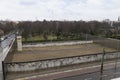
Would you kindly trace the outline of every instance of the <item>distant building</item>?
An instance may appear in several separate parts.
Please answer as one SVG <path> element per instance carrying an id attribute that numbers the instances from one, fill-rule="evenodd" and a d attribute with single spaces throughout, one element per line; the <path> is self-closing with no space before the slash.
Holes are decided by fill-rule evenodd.
<path id="1" fill-rule="evenodd" d="M 8 22 L 6 21 L 0 21 L 1 24 L 6 24 Z"/>
<path id="2" fill-rule="evenodd" d="M 120 22 L 120 15 L 118 18 L 118 22 Z"/>
<path id="3" fill-rule="evenodd" d="M 4 24 L 11 22 L 15 24 L 18 24 L 20 22 L 18 21 L 6 21 L 0 20 L 0 24 L 6 25 Z"/>
<path id="4" fill-rule="evenodd" d="M 106 19 L 102 21 L 108 23 L 112 28 L 113 26 L 113 21 L 110 21 L 110 19 Z"/>
<path id="5" fill-rule="evenodd" d="M 113 27 L 113 23 L 115 22 L 111 21 L 110 23 L 111 27 Z"/>
<path id="6" fill-rule="evenodd" d="M 106 20 L 102 20 L 105 22 L 110 23 L 110 19 L 104 19 Z"/>

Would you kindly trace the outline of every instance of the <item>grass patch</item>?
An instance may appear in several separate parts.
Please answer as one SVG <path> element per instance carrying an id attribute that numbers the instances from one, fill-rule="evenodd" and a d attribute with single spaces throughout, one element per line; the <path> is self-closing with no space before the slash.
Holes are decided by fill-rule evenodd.
<path id="1" fill-rule="evenodd" d="M 47 40 L 46 38 L 45 40 L 43 36 L 39 36 L 29 37 L 26 41 L 25 38 L 22 38 L 22 42 L 25 43 L 31 43 L 44 42 L 48 42 L 61 41 L 65 41 L 78 40 L 84 40 L 84 39 L 80 37 L 81 38 L 59 38 L 58 40 L 57 36 L 50 36 L 52 35 L 47 36 Z"/>

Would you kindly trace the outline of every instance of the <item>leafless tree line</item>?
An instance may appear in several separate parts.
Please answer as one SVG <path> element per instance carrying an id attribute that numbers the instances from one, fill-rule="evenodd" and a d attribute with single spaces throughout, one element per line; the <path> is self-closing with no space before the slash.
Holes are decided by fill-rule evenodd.
<path id="1" fill-rule="evenodd" d="M 112 26 L 106 22 L 92 21 L 48 21 L 45 20 L 41 21 L 21 21 L 18 23 L 17 24 L 13 22 L 5 22 L 5 24 L 1 23 L 0 24 L 0 29 L 4 31 L 4 33 L 7 33 L 13 30 L 17 29 L 21 32 L 23 37 L 26 39 L 31 36 L 37 36 L 42 35 L 45 39 L 46 40 L 47 40 L 47 36 L 49 35 L 53 35 L 57 37 L 57 39 L 79 39 L 83 33 L 84 34 L 99 35 L 101 35 L 110 36 L 117 33 L 118 32 L 119 34 L 118 28 L 120 25 L 120 23 L 116 22 L 115 21 L 113 25 L 114 27 L 110 27 Z M 116 28 L 114 28 L 117 27 L 117 31 Z"/>
<path id="2" fill-rule="evenodd" d="M 109 24 L 105 22 L 91 21 L 88 22 L 84 21 L 49 21 L 43 20 L 45 21 L 36 21 L 32 22 L 30 21 L 20 22 L 18 25 L 19 28 L 22 32 L 24 38 L 26 39 L 30 36 L 43 35 L 44 38 L 47 39 L 47 35 L 53 35 L 57 36 L 57 39 L 66 38 L 78 38 L 82 35 L 80 34 L 88 34 L 95 35 L 104 34 L 105 30 L 107 30 L 111 27 L 110 26 Z"/>

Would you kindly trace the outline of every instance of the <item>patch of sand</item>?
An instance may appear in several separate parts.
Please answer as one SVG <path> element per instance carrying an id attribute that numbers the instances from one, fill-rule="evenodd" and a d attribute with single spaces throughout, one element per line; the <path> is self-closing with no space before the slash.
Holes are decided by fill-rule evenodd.
<path id="1" fill-rule="evenodd" d="M 18 52 L 14 53 L 12 57 L 13 57 L 12 60 L 14 62 L 22 62 L 27 61 L 40 60 L 44 59 L 59 58 L 63 57 L 76 56 L 85 55 L 89 54 L 93 54 L 102 53 L 103 51 L 103 49 L 104 47 L 100 45 L 96 44 L 80 44 L 82 45 L 77 45 L 61 46 L 57 46 L 45 47 L 29 48 L 24 48 L 22 52 Z M 105 51 L 108 52 L 117 51 L 114 49 L 105 47 Z"/>

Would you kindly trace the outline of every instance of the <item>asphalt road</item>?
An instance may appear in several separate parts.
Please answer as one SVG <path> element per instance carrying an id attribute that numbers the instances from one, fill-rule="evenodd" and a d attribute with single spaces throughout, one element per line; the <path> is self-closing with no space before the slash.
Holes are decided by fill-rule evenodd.
<path id="1" fill-rule="evenodd" d="M 0 80 L 3 80 L 3 76 L 2 69 L 2 64 L 0 60 Z"/>
<path id="2" fill-rule="evenodd" d="M 58 79 L 55 80 L 110 80 L 114 78 L 120 77 L 120 67 L 115 70 L 115 68 L 110 69 L 103 71 L 103 72 L 102 76 L 100 72 L 96 72 L 84 74 L 75 76 L 69 77 Z"/>
<path id="3" fill-rule="evenodd" d="M 3 80 L 3 74 L 0 70 L 0 80 Z"/>

